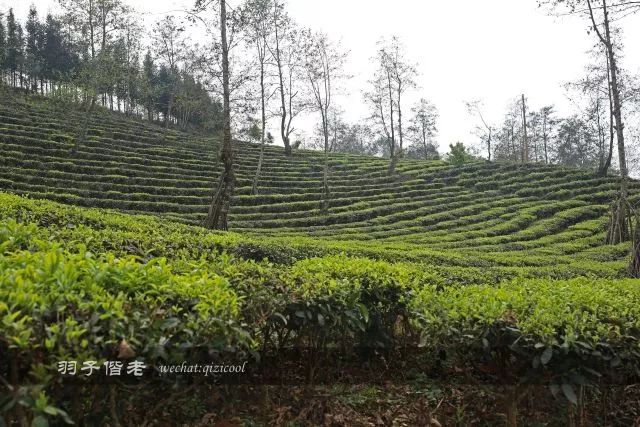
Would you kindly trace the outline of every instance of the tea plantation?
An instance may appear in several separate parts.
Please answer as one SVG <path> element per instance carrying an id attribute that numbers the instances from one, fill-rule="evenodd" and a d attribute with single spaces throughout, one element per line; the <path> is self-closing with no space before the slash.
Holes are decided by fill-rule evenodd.
<path id="1" fill-rule="evenodd" d="M 1 413 L 10 422 L 151 425 L 169 417 L 189 422 L 211 412 L 223 413 L 233 399 L 260 401 L 255 390 L 239 397 L 222 386 L 225 403 L 211 402 L 211 390 L 222 388 L 202 378 L 164 377 L 150 374 L 134 382 L 69 381 L 57 373 L 61 360 L 142 360 L 153 370 L 163 363 L 178 363 L 203 351 L 260 365 L 268 360 L 291 368 L 277 384 L 330 384 L 347 381 L 344 373 L 359 368 L 354 384 L 380 379 L 399 384 L 414 381 L 406 396 L 420 396 L 429 415 L 451 425 L 461 406 L 437 404 L 455 395 L 425 393 L 429 386 L 404 377 L 409 372 L 436 384 L 485 384 L 494 387 L 488 398 L 498 409 L 483 419 L 495 422 L 514 419 L 519 407 L 524 417 L 536 415 L 552 423 L 567 414 L 588 414 L 596 425 L 615 410 L 621 425 L 630 425 L 639 415 L 633 392 L 617 393 L 615 387 L 637 383 L 640 366 L 640 280 L 625 279 L 630 245 L 604 246 L 608 208 L 616 193 L 616 178 L 598 178 L 590 171 L 551 166 L 477 162 L 457 167 L 445 163 L 403 160 L 391 177 L 385 159 L 335 154 L 331 156 L 331 203 L 326 215 L 318 209 L 322 186 L 322 155 L 300 150 L 288 159 L 279 147 L 267 147 L 257 195 L 250 190 L 261 148 L 254 144 L 236 143 L 238 184 L 230 217 L 230 233 L 212 232 L 197 226 L 204 216 L 218 169 L 216 140 L 99 111 L 93 118 L 87 143 L 72 151 L 82 112 L 41 100 L 12 100 L 0 103 L 0 349 Z M 263 403 L 269 409 L 244 412 L 241 417 L 273 424 L 274 402 Z M 367 413 L 361 394 L 338 401 L 356 412 Z M 250 384 L 269 384 L 258 370 L 253 370 Z M 288 403 L 299 411 L 288 420 L 302 420 L 303 403 Z M 388 365 L 391 360 L 402 366 L 403 374 Z M 640 187 L 634 182 L 631 189 L 635 202 Z M 314 412 L 305 422 L 320 423 Z M 605 402 L 602 386 L 612 387 Z M 292 349 L 299 352 L 298 360 L 288 357 Z"/>

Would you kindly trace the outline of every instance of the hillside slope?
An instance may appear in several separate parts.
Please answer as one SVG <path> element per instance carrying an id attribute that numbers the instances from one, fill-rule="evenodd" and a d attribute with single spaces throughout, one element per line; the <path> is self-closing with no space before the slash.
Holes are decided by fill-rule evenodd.
<path id="1" fill-rule="evenodd" d="M 616 194 L 615 178 L 596 178 L 590 171 L 539 165 L 476 163 L 457 168 L 442 162 L 403 160 L 394 176 L 387 176 L 387 161 L 374 157 L 331 154 L 331 206 L 326 216 L 319 212 L 322 177 L 322 154 L 301 150 L 288 159 L 279 147 L 267 147 L 258 196 L 250 193 L 259 154 L 258 145 L 236 143 L 238 184 L 230 217 L 230 229 L 248 234 L 284 238 L 305 236 L 343 242 L 345 249 L 358 247 L 413 254 L 412 259 L 428 258 L 427 254 L 435 254 L 435 261 L 462 256 L 465 264 L 527 265 L 538 266 L 584 259 L 589 262 L 623 260 L 627 247 L 601 247 L 608 206 Z M 0 105 L 0 190 L 83 206 L 113 208 L 130 213 L 156 214 L 190 224 L 198 224 L 206 214 L 211 186 L 218 177 L 217 145 L 214 140 L 160 127 L 112 113 L 98 112 L 92 121 L 88 142 L 73 154 L 74 135 L 82 114 L 43 100 L 25 101 L 14 99 Z"/>
<path id="2" fill-rule="evenodd" d="M 212 231 L 196 226 L 207 210 L 209 188 L 217 177 L 216 143 L 103 111 L 96 114 L 88 143 L 72 154 L 74 129 L 81 114 L 44 101 L 14 102 L 0 104 L 0 379 L 9 378 L 22 397 L 0 407 L 0 422 L 24 419 L 85 424 L 158 425 L 164 419 L 191 425 L 210 425 L 230 413 L 240 415 L 247 425 L 325 425 L 326 420 L 341 419 L 332 425 L 380 425 L 380 413 L 394 413 L 393 425 L 424 425 L 424 415 L 437 416 L 441 425 L 504 424 L 504 414 L 519 412 L 522 425 L 563 425 L 579 399 L 586 418 L 605 426 L 614 415 L 621 425 L 632 425 L 639 415 L 634 387 L 606 387 L 607 400 L 599 387 L 617 384 L 638 384 L 640 368 L 640 280 L 625 278 L 629 245 L 603 246 L 608 207 L 617 187 L 615 178 L 596 178 L 587 171 L 537 165 L 477 163 L 455 168 L 443 162 L 401 161 L 396 175 L 388 177 L 386 160 L 357 156 L 331 155 L 333 203 L 327 216 L 317 211 L 322 179 L 322 155 L 304 150 L 287 159 L 279 148 L 268 148 L 259 196 L 249 194 L 259 152 L 256 146 L 237 143 L 239 187 L 231 216 L 231 232 Z M 60 373 L 60 361 L 113 361 L 144 362 L 147 368 L 133 386 L 125 381 L 102 382 L 101 377 L 77 378 Z M 162 376 L 162 367 L 203 362 L 248 364 L 240 377 Z M 240 387 L 220 387 L 217 381 L 236 381 Z M 528 392 L 528 400 L 505 389 Z M 637 200 L 638 184 L 632 183 L 633 197 Z"/>

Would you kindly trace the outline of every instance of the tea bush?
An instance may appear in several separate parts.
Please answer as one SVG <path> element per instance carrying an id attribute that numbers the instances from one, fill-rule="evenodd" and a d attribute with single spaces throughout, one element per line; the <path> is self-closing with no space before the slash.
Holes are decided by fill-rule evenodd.
<path id="1" fill-rule="evenodd" d="M 639 281 L 625 279 L 629 246 L 603 246 L 608 210 L 618 185 L 614 177 L 599 178 L 589 171 L 545 165 L 476 162 L 454 167 L 443 162 L 402 159 L 391 177 L 385 159 L 339 154 L 329 155 L 331 199 L 326 213 L 318 209 L 322 186 L 322 154 L 300 150 L 287 158 L 278 147 L 266 147 L 257 195 L 250 189 L 260 153 L 256 144 L 236 143 L 237 189 L 230 214 L 231 233 L 217 233 L 198 227 L 206 212 L 212 182 L 219 171 L 216 141 L 97 110 L 85 144 L 72 153 L 80 114 L 61 121 L 60 107 L 44 101 L 11 99 L 0 106 L 0 355 L 0 410 L 12 423 L 85 422 L 87 413 L 108 424 L 133 403 L 112 404 L 113 397 L 129 385 L 116 382 L 100 389 L 87 382 L 70 386 L 56 373 L 58 361 L 73 358 L 103 361 L 133 354 L 150 364 L 223 354 L 260 363 L 266 355 L 280 363 L 289 349 L 300 349 L 299 365 L 306 369 L 306 380 L 312 383 L 322 362 L 336 369 L 327 355 L 332 352 L 359 366 L 376 366 L 376 360 L 412 362 L 430 376 L 448 365 L 483 380 L 517 388 L 540 382 L 576 403 L 576 387 L 592 383 L 624 383 L 638 379 Z M 153 401 L 161 389 L 175 388 L 179 379 L 157 381 L 143 380 L 139 398 Z M 98 409 L 85 400 L 71 404 L 72 387 L 79 387 L 100 402 Z M 630 182 L 630 200 L 637 201 L 640 184 Z M 131 414 L 133 424 L 142 422 L 145 414 Z"/>

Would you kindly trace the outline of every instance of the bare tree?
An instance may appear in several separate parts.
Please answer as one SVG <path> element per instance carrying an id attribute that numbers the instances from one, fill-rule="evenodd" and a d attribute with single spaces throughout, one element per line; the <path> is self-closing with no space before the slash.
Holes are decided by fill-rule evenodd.
<path id="1" fill-rule="evenodd" d="M 474 100 L 466 103 L 467 110 L 469 114 L 476 115 L 480 120 L 482 126 L 476 126 L 475 131 L 478 136 L 486 147 L 488 160 L 492 161 L 492 138 L 494 134 L 494 127 L 486 121 L 484 114 L 482 101 L 478 100 Z"/>
<path id="2" fill-rule="evenodd" d="M 549 149 L 550 139 L 553 132 L 554 128 L 557 123 L 557 119 L 554 116 L 554 106 L 546 106 L 540 109 L 542 133 L 541 137 L 542 137 L 544 153 L 544 158 L 545 164 L 549 164 L 550 160 L 550 156 Z"/>
<path id="3" fill-rule="evenodd" d="M 527 120 L 531 133 L 528 140 L 529 142 L 529 148 L 533 150 L 533 156 L 529 158 L 535 163 L 540 162 L 540 156 L 539 145 L 541 134 L 541 117 L 540 112 L 535 110 L 527 112 Z"/>
<path id="4" fill-rule="evenodd" d="M 389 41 L 383 39 L 379 43 L 380 48 L 388 67 L 395 91 L 396 102 L 398 121 L 397 125 L 399 141 L 399 155 L 402 156 L 404 147 L 403 106 L 402 100 L 406 92 L 417 87 L 416 80 L 418 75 L 417 66 L 409 62 L 406 58 L 406 53 L 400 40 L 397 36 L 393 36 Z"/>
<path id="5" fill-rule="evenodd" d="M 255 58 L 257 62 L 259 73 L 261 122 L 260 133 L 260 153 L 258 163 L 252 185 L 252 194 L 257 194 L 258 190 L 258 186 L 264 155 L 267 115 L 267 103 L 270 97 L 268 92 L 267 71 L 267 67 L 271 58 L 269 47 L 270 39 L 273 33 L 273 27 L 271 25 L 271 12 L 275 6 L 271 0 L 249 0 L 246 5 L 246 12 L 248 23 L 247 27 L 248 36 L 247 41 L 255 50 Z"/>
<path id="6" fill-rule="evenodd" d="M 590 126 L 594 128 L 593 132 L 597 137 L 599 158 L 598 171 L 598 176 L 606 176 L 611 165 L 614 145 L 615 145 L 615 136 L 612 93 L 611 89 L 609 68 L 606 64 L 590 64 L 587 68 L 587 75 L 578 81 L 566 84 L 566 88 L 577 94 L 578 99 L 569 98 L 580 107 L 586 98 L 586 108 L 581 108 L 586 121 Z M 594 54 L 596 60 L 601 57 L 609 61 L 602 49 L 595 49 Z"/>
<path id="7" fill-rule="evenodd" d="M 521 99 L 522 121 L 523 138 L 522 143 L 522 163 L 527 163 L 529 160 L 529 145 L 527 129 L 527 120 L 526 101 L 525 96 L 523 93 Z"/>
<path id="8" fill-rule="evenodd" d="M 122 40 L 125 48 L 125 75 L 121 77 L 126 88 L 126 95 L 123 100 L 125 104 L 124 108 L 126 115 L 131 115 L 135 109 L 136 103 L 136 86 L 139 75 L 139 65 L 141 48 L 142 46 L 141 41 L 143 30 L 139 22 L 129 14 L 121 23 Z M 118 109 L 120 105 L 120 97 L 118 100 Z"/>
<path id="9" fill-rule="evenodd" d="M 97 0 L 59 0 L 60 4 L 65 12 L 65 18 L 70 27 L 74 28 L 79 34 L 88 34 L 88 39 L 84 44 L 89 51 L 92 59 L 96 57 L 97 31 L 98 13 Z"/>
<path id="10" fill-rule="evenodd" d="M 273 21 L 274 40 L 272 44 L 268 44 L 269 50 L 275 61 L 278 77 L 278 88 L 281 102 L 280 109 L 280 124 L 281 136 L 285 149 L 285 155 L 290 156 L 292 152 L 291 136 L 295 130 L 292 124 L 293 120 L 306 109 L 306 105 L 301 100 L 302 96 L 301 92 L 302 76 L 301 66 L 303 53 L 299 43 L 299 31 L 293 22 L 284 11 L 284 6 L 275 0 L 273 6 Z"/>
<path id="11" fill-rule="evenodd" d="M 436 107 L 423 97 L 416 106 L 412 108 L 412 116 L 408 132 L 410 139 L 418 145 L 425 160 L 432 160 L 438 157 L 437 149 L 432 141 L 437 132 L 437 121 L 439 116 Z"/>
<path id="12" fill-rule="evenodd" d="M 334 105 L 329 114 L 329 133 L 330 137 L 329 146 L 329 153 L 335 153 L 375 155 L 380 153 L 370 139 L 371 133 L 369 127 L 365 124 L 351 124 L 346 121 L 343 116 L 344 112 L 342 108 Z M 322 125 L 318 124 L 315 128 L 314 137 L 307 139 L 304 144 L 305 148 L 317 150 L 324 150 L 324 138 Z"/>
<path id="13" fill-rule="evenodd" d="M 155 24 L 152 35 L 153 45 L 156 55 L 166 66 L 169 72 L 169 97 L 164 119 L 165 127 L 169 126 L 174 101 L 179 81 L 179 63 L 184 59 L 187 52 L 186 42 L 184 36 L 184 27 L 177 22 L 174 16 L 167 16 Z"/>
<path id="14" fill-rule="evenodd" d="M 339 81 L 347 77 L 344 73 L 344 69 L 347 53 L 342 51 L 340 47 L 329 40 L 327 35 L 323 33 L 314 33 L 306 32 L 304 38 L 306 42 L 304 48 L 306 55 L 304 62 L 304 66 L 307 76 L 311 94 L 311 103 L 321 117 L 321 126 L 324 143 L 324 165 L 322 198 L 320 206 L 322 211 L 327 212 L 329 205 L 330 191 L 328 181 L 329 168 L 328 155 L 330 151 L 330 111 L 333 107 L 333 98 L 338 87 Z"/>
<path id="15" fill-rule="evenodd" d="M 363 94 L 365 101 L 369 104 L 371 111 L 370 119 L 387 143 L 390 160 L 389 171 L 389 175 L 394 172 L 397 159 L 396 154 L 397 145 L 396 142 L 394 116 L 397 102 L 394 97 L 393 70 L 386 51 L 381 47 L 374 58 L 378 67 L 373 77 L 369 82 L 371 89 Z"/>
<path id="16" fill-rule="evenodd" d="M 122 17 L 130 11 L 129 7 L 123 4 L 121 0 L 95 0 L 97 22 L 97 26 L 100 32 L 101 37 L 100 44 L 102 50 L 106 47 L 110 39 L 111 34 L 121 28 L 122 21 Z"/>
<path id="17" fill-rule="evenodd" d="M 520 99 L 514 99 L 508 106 L 503 123 L 499 131 L 493 141 L 495 140 L 493 153 L 495 160 L 504 160 L 518 162 L 521 158 L 521 146 L 519 149 L 518 141 L 522 132 L 522 121 Z"/>
<path id="18" fill-rule="evenodd" d="M 626 158 L 622 100 L 621 91 L 622 83 L 619 78 L 618 51 L 620 43 L 617 37 L 617 31 L 613 24 L 625 17 L 640 11 L 640 2 L 629 0 L 546 0 L 541 3 L 548 3 L 556 7 L 562 7 L 570 13 L 583 16 L 588 19 L 590 28 L 596 36 L 606 53 L 609 72 L 613 112 L 618 150 L 619 164 L 621 176 L 620 183 L 620 194 L 612 209 L 611 218 L 606 238 L 607 244 L 616 244 L 628 240 L 632 237 L 632 209 L 628 201 L 628 171 Z M 633 275 L 640 275 L 640 239 L 634 239 L 634 267 Z"/>

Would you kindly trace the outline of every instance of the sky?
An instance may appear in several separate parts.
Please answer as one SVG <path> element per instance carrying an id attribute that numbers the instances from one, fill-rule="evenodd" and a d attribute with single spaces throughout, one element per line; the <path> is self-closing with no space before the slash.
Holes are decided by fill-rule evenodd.
<path id="1" fill-rule="evenodd" d="M 419 89 L 406 98 L 405 112 L 421 97 L 427 98 L 437 106 L 440 115 L 437 140 L 441 152 L 446 152 L 448 144 L 459 141 L 469 144 L 477 142 L 472 132 L 477 120 L 466 111 L 465 102 L 476 99 L 484 101 L 486 119 L 496 125 L 500 123 L 510 102 L 524 93 L 532 109 L 555 103 L 560 114 L 568 114 L 573 110 L 563 85 L 582 76 L 589 59 L 587 52 L 595 43 L 595 36 L 587 34 L 587 23 L 580 18 L 568 16 L 560 17 L 550 16 L 547 9 L 538 7 L 537 0 L 396 0 L 392 2 L 380 0 L 288 0 L 288 10 L 298 23 L 309 28 L 326 32 L 350 52 L 346 71 L 353 76 L 346 84 L 338 100 L 349 122 L 360 122 L 368 114 L 361 95 L 374 71 L 371 59 L 375 53 L 377 41 L 383 36 L 396 35 L 403 41 L 409 60 L 419 63 Z M 640 17 L 634 16 L 624 21 L 625 55 L 622 66 L 633 72 L 640 71 Z M 149 25 L 165 13 L 190 7 L 194 0 L 167 0 L 139 1 L 129 0 L 130 4 L 142 12 Z M 0 0 L 0 9 L 15 8 L 18 17 L 25 17 L 30 3 L 26 0 L 18 2 Z M 42 15 L 47 10 L 57 10 L 57 0 L 33 0 Z M 312 116 L 304 119 L 303 128 L 310 132 L 316 119 Z M 273 125 L 273 134 L 278 136 L 277 128 Z"/>

